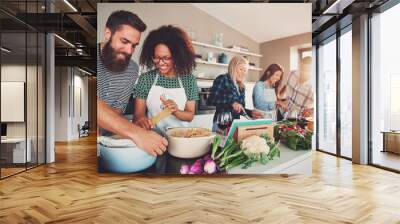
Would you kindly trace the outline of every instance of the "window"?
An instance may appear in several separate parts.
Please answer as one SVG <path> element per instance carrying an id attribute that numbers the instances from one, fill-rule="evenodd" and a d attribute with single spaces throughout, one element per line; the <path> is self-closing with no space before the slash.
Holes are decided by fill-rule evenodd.
<path id="1" fill-rule="evenodd" d="M 317 114 L 318 118 L 318 149 L 327 152 L 336 154 L 337 143 L 336 112 L 336 75 L 336 42 L 335 35 L 324 43 L 321 44 L 318 49 L 318 110 Z"/>
<path id="2" fill-rule="evenodd" d="M 340 37 L 340 154 L 345 157 L 352 158 L 352 38 L 351 25 L 347 30 L 343 31 Z"/>
<path id="3" fill-rule="evenodd" d="M 371 90 L 370 105 L 371 103 L 370 118 L 371 122 L 370 129 L 372 145 L 371 152 L 371 159 L 373 164 L 397 170 L 400 170 L 400 134 L 391 133 L 392 130 L 400 130 L 400 102 L 399 98 L 400 94 L 400 66 L 398 54 L 400 51 L 400 34 L 397 27 L 400 20 L 400 3 L 379 14 L 375 14 L 371 20 L 371 54 Z M 389 144 L 395 147 L 389 148 Z"/>
<path id="4" fill-rule="evenodd" d="M 12 94 L 18 99 L 22 102 L 18 107 L 18 111 L 12 111 L 3 101 L 0 107 L 1 114 L 14 115 L 19 115 L 17 119 L 8 119 L 4 117 L 1 118 L 2 132 L 2 144 L 0 144 L 0 178 L 4 178 L 37 166 L 45 162 L 45 72 L 45 60 L 46 56 L 45 49 L 45 34 L 29 26 L 7 14 L 0 12 L 0 16 L 4 20 L 10 22 L 0 24 L 0 82 L 1 98 L 8 97 Z M 45 1 L 0 1 L 0 6 L 8 6 L 13 9 L 22 17 L 26 13 L 38 13 L 42 10 L 40 6 L 44 5 Z M 14 106 L 20 101 L 13 102 L 9 99 L 8 105 Z"/>

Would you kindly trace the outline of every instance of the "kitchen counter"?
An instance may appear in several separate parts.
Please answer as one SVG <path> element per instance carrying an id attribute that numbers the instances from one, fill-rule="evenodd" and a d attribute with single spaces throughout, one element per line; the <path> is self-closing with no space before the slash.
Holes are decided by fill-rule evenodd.
<path id="1" fill-rule="evenodd" d="M 300 174 L 310 176 L 312 172 L 312 160 L 311 162 L 312 150 L 304 150 L 296 151 L 292 150 L 281 144 L 279 147 L 281 153 L 280 158 L 276 157 L 274 160 L 270 161 L 265 165 L 255 163 L 250 167 L 246 169 L 242 169 L 238 167 L 228 170 L 227 174 Z M 163 155 L 158 157 L 155 164 L 152 167 L 142 172 L 148 174 L 180 174 L 180 169 L 181 165 L 186 164 L 193 164 L 197 158 L 191 159 L 183 159 L 177 158 L 166 153 Z"/>
<path id="2" fill-rule="evenodd" d="M 276 157 L 265 165 L 257 163 L 246 169 L 241 169 L 240 167 L 236 167 L 228 171 L 229 174 L 295 174 L 312 175 L 312 162 L 311 158 L 312 154 L 312 150 L 303 150 L 295 151 L 290 149 L 281 143 L 279 146 L 280 154 L 280 158 Z"/>

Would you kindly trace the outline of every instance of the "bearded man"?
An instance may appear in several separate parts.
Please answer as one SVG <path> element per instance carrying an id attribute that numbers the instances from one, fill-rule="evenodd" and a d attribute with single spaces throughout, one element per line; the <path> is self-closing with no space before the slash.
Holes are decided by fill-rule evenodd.
<path id="1" fill-rule="evenodd" d="M 130 97 L 133 93 L 134 89 L 134 85 L 138 76 L 139 68 L 138 64 L 130 59 L 140 41 L 141 33 L 145 31 L 146 27 L 145 23 L 135 14 L 131 12 L 120 10 L 112 13 L 107 20 L 104 35 L 105 42 L 99 44 L 97 52 L 97 108 L 98 112 L 97 116 L 99 131 L 102 132 L 107 131 L 125 138 L 130 139 L 140 148 L 155 156 L 163 154 L 166 150 L 167 140 L 154 132 L 143 129 L 126 119 L 123 115 L 128 103 Z"/>

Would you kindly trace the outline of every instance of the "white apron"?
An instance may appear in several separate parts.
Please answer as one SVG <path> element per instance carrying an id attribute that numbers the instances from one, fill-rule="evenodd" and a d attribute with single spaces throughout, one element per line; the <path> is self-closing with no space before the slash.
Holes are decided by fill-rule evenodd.
<path id="1" fill-rule="evenodd" d="M 187 100 L 186 94 L 184 89 L 180 78 L 178 77 L 180 88 L 166 88 L 156 85 L 159 77 L 159 72 L 154 81 L 150 90 L 146 101 L 146 105 L 148 110 L 147 115 L 149 118 L 153 117 L 159 113 L 165 108 L 160 99 L 162 95 L 167 99 L 173 100 L 177 105 L 179 110 L 184 111 Z M 171 127 L 187 127 L 189 123 L 178 119 L 174 116 L 170 115 L 159 122 L 156 126 L 156 131 L 160 134 L 164 135 L 167 128 Z"/>
<path id="2" fill-rule="evenodd" d="M 266 88 L 264 89 L 264 93 L 265 101 L 268 102 L 276 102 L 277 100 L 277 98 L 276 93 L 274 88 Z"/>
<path id="3" fill-rule="evenodd" d="M 276 104 L 277 98 L 276 93 L 274 88 L 265 88 L 264 91 L 264 95 L 265 101 L 269 103 L 273 103 Z M 277 117 L 275 108 L 270 109 L 272 110 L 267 110 L 263 112 L 264 114 L 264 118 L 267 119 L 271 119 L 272 121 L 276 121 L 276 117 Z"/>

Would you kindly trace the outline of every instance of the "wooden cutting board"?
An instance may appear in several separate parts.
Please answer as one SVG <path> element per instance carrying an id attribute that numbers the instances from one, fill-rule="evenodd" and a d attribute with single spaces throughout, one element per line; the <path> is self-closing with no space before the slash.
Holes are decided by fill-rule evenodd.
<path id="1" fill-rule="evenodd" d="M 269 139 L 274 140 L 274 135 L 273 137 L 274 131 L 274 124 L 260 124 L 262 125 L 258 125 L 246 126 L 238 127 L 237 132 L 236 141 L 240 142 L 241 141 L 246 138 L 250 136 L 255 135 L 259 136 L 263 134 L 266 134 L 271 138 Z"/>

